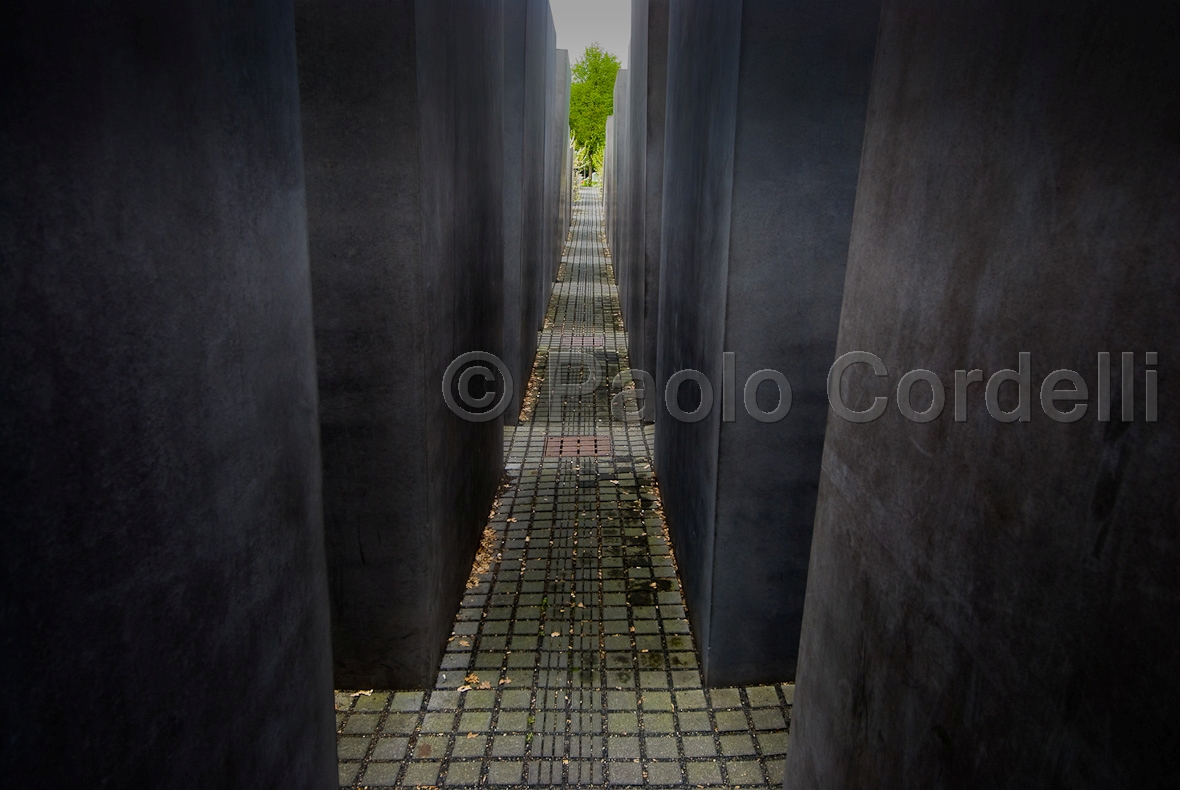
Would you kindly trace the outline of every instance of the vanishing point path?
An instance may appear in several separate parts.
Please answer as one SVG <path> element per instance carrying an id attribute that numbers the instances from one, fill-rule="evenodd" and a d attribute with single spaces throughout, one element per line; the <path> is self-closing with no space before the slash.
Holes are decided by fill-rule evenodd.
<path id="1" fill-rule="evenodd" d="M 582 371 L 570 361 L 591 353 L 607 381 L 629 366 L 614 277 L 604 240 L 599 190 L 582 188 L 574 208 L 574 223 L 551 299 L 521 424 L 505 429 L 507 479 L 490 520 L 480 563 L 464 598 L 434 690 L 398 692 L 340 690 L 336 694 L 340 785 L 347 788 L 392 786 L 763 787 L 781 785 L 793 685 L 704 689 L 651 468 L 653 427 L 612 420 L 607 386 L 586 394 L 569 394 Z M 564 354 L 559 393 L 546 378 L 550 354 Z"/>

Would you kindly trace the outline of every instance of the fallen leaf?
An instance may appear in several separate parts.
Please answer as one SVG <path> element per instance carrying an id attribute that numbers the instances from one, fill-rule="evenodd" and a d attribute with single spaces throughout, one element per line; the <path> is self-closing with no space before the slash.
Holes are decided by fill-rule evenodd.
<path id="1" fill-rule="evenodd" d="M 502 678 L 499 682 L 499 684 L 507 684 L 512 683 L 512 682 L 511 678 Z"/>
<path id="2" fill-rule="evenodd" d="M 471 673 L 465 676 L 464 681 L 469 684 L 474 684 L 479 683 L 480 679 L 477 674 Z"/>
<path id="3" fill-rule="evenodd" d="M 490 681 L 483 681 L 479 683 L 478 688 L 482 690 L 487 690 L 491 688 L 491 684 Z"/>
<path id="4" fill-rule="evenodd" d="M 457 692 L 462 693 L 471 690 L 472 687 L 469 685 L 463 685 L 456 689 Z"/>
<path id="5" fill-rule="evenodd" d="M 357 691 L 350 694 L 351 697 L 358 697 L 362 695 L 369 696 L 373 695 L 373 689 L 362 691 Z"/>
<path id="6" fill-rule="evenodd" d="M 469 641 L 465 639 L 461 639 L 458 643 L 462 646 L 470 646 L 470 642 Z"/>
<path id="7" fill-rule="evenodd" d="M 557 637 L 560 635 L 558 631 L 555 631 L 551 633 L 551 637 Z"/>
<path id="8" fill-rule="evenodd" d="M 469 739 L 472 739 L 477 737 L 476 733 L 472 732 L 469 732 L 466 737 Z"/>

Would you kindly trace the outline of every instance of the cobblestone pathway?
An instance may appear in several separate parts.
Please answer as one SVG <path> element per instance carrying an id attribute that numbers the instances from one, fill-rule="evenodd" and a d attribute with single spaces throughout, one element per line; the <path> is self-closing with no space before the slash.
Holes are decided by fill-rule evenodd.
<path id="1" fill-rule="evenodd" d="M 507 484 L 491 517 L 493 562 L 466 593 L 433 691 L 337 693 L 340 786 L 510 786 L 761 787 L 780 784 L 793 685 L 704 690 L 651 469 L 652 426 L 612 419 L 607 381 L 628 365 L 612 269 L 604 247 L 598 190 L 583 189 L 574 211 L 574 226 L 549 307 L 524 422 L 506 430 Z M 577 386 L 596 366 L 604 382 L 590 393 Z M 559 375 L 548 381 L 549 355 L 556 353 Z"/>

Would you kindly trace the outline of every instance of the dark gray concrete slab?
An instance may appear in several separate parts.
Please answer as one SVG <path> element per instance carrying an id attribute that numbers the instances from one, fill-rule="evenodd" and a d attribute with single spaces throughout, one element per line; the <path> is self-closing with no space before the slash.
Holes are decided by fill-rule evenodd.
<path id="1" fill-rule="evenodd" d="M 613 121 L 610 142 L 612 152 L 610 169 L 611 189 L 606 208 L 605 216 L 606 231 L 621 302 L 625 303 L 628 283 L 624 272 L 619 267 L 625 265 L 627 257 L 625 229 L 629 226 L 628 179 L 628 148 L 626 144 L 629 130 L 628 116 L 629 106 L 629 70 L 620 68 L 616 74 L 613 96 Z"/>
<path id="2" fill-rule="evenodd" d="M 706 683 L 715 686 L 793 680 L 826 418 L 825 375 L 833 360 L 879 7 L 873 0 L 839 6 L 787 6 L 767 0 L 748 0 L 722 9 L 689 2 L 670 11 L 657 390 L 662 394 L 672 373 L 688 368 L 703 372 L 712 383 L 714 402 L 707 419 L 692 424 L 673 419 L 661 402 L 657 436 L 657 470 L 699 644 Z M 747 377 L 762 368 L 781 372 L 792 387 L 791 411 L 778 422 L 758 422 L 742 404 Z M 735 382 L 726 398 L 721 353 L 736 354 Z M 779 399 L 771 382 L 756 397 L 761 412 L 772 412 Z M 681 390 L 682 407 L 693 406 L 694 384 Z"/>
<path id="3" fill-rule="evenodd" d="M 785 786 L 793 787 L 1174 787 L 1180 784 L 1180 630 L 1180 510 L 1177 505 L 1180 414 L 1177 408 L 1180 181 L 1180 21 L 1175 7 L 1136 3 L 1098 8 L 1055 2 L 993 7 L 888 2 L 883 12 L 837 350 L 870 350 L 888 366 L 889 378 L 871 381 L 865 365 L 847 373 L 840 392 L 853 409 L 867 409 L 877 394 L 890 396 L 881 418 L 856 425 L 833 415 L 828 424 Z M 983 383 L 970 387 L 962 422 L 954 421 L 955 370 L 979 369 L 985 377 L 1017 365 L 1020 352 L 1030 353 L 1030 420 L 1001 424 L 986 410 Z M 901 375 L 918 367 L 935 372 L 946 390 L 945 411 L 926 425 L 905 420 L 893 399 Z M 1076 371 L 1088 387 L 1087 413 L 1070 425 L 1051 421 L 1040 405 L 1041 382 L 1057 368 Z M 1158 422 L 1146 422 L 1147 352 L 1157 353 Z M 1120 352 L 1133 352 L 1133 391 L 1122 384 Z M 1100 351 L 1113 354 L 1109 381 L 1103 386 L 1096 367 Z M 1109 386 L 1110 420 L 1100 420 L 1099 387 Z M 999 405 L 1014 408 L 1017 386 L 1006 384 Z M 930 404 L 929 384 L 918 384 L 914 407 Z"/>
<path id="4" fill-rule="evenodd" d="M 286 787 L 323 789 L 337 787 L 312 330 L 294 36 L 290 3 L 244 2 L 212 9 L 203 3 L 107 3 L 100 8 L 58 2 L 10 3 L 0 30 L 0 196 L 0 497 L 4 511 L 0 540 L 0 731 L 0 780 L 8 787 Z"/>
<path id="5" fill-rule="evenodd" d="M 572 77 L 568 51 L 560 48 L 556 53 L 556 64 L 557 76 L 555 112 L 559 118 L 557 125 L 561 130 L 561 175 L 557 234 L 559 238 L 558 251 L 560 264 L 560 254 L 569 235 L 572 222 L 572 207 L 574 195 L 573 171 L 573 161 L 574 153 L 570 139 L 569 116 L 571 83 Z"/>
<path id="6" fill-rule="evenodd" d="M 628 231 L 632 224 L 629 208 L 630 189 L 629 150 L 629 73 L 627 69 L 619 69 L 616 75 L 612 99 L 614 120 L 612 146 L 614 150 L 612 169 L 613 192 L 611 201 L 607 208 L 607 235 L 621 306 L 627 303 L 628 282 L 626 268 L 628 257 Z"/>
<path id="7" fill-rule="evenodd" d="M 627 295 L 622 307 L 628 337 L 630 366 L 655 374 L 658 331 L 659 272 L 664 152 L 664 105 L 667 76 L 668 0 L 632 0 L 629 111 L 631 121 L 627 143 L 629 162 L 627 185 L 631 207 L 628 218 L 625 270 L 627 281 L 621 291 Z"/>
<path id="8" fill-rule="evenodd" d="M 504 340 L 505 359 L 515 383 L 512 402 L 505 414 L 506 423 L 516 424 L 537 347 L 537 332 L 548 294 L 543 281 L 546 275 L 545 252 L 548 241 L 544 188 L 546 131 L 550 105 L 546 91 L 547 46 L 551 12 L 547 0 L 504 0 L 504 57 L 505 79 L 504 112 L 504 217 L 505 221 Z"/>
<path id="9" fill-rule="evenodd" d="M 604 209 L 603 218 L 604 230 L 609 238 L 610 219 L 608 211 L 613 194 L 614 186 L 613 182 L 614 136 L 614 115 L 610 114 L 606 120 L 602 172 L 602 190 L 601 197 Z"/>
<path id="10" fill-rule="evenodd" d="M 439 386 L 447 365 L 461 353 L 478 350 L 502 353 L 502 303 L 503 269 L 502 17 L 499 3 L 464 6 L 408 0 L 341 13 L 336 3 L 308 0 L 298 5 L 297 16 L 324 462 L 324 507 L 331 586 L 336 684 L 346 688 L 426 687 L 433 681 L 502 467 L 501 420 L 471 424 L 449 412 Z"/>
<path id="11" fill-rule="evenodd" d="M 568 136 L 564 131 L 568 123 L 568 97 L 565 101 L 566 109 L 561 111 L 561 76 L 556 45 L 556 33 L 551 13 L 547 20 L 547 35 L 545 72 L 547 105 L 545 118 L 544 177 L 545 245 L 544 251 L 542 289 L 535 329 L 541 329 L 544 321 L 544 313 L 560 261 L 561 246 L 567 233 L 560 230 L 560 197 L 562 186 L 562 150 Z"/>

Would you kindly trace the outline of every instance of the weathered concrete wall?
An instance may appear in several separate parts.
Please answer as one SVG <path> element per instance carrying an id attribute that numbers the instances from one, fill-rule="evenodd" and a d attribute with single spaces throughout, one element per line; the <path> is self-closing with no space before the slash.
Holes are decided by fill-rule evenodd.
<path id="1" fill-rule="evenodd" d="M 324 463 L 324 509 L 331 583 L 336 681 L 339 687 L 420 687 L 432 684 L 502 467 L 501 419 L 471 424 L 448 411 L 439 386 L 447 365 L 461 353 L 479 350 L 502 354 L 502 307 L 503 269 L 502 20 L 500 3 L 463 5 L 407 0 L 343 12 L 329 0 L 305 0 L 298 5 L 297 18 Z"/>
<path id="2" fill-rule="evenodd" d="M 990 6 L 890 2 L 882 17 L 838 348 L 874 352 L 888 366 L 889 378 L 872 381 L 863 365 L 846 373 L 841 391 L 852 409 L 867 409 L 875 395 L 889 396 L 883 416 L 863 425 L 833 416 L 828 425 L 787 770 L 786 787 L 1173 787 L 1180 784 L 1180 630 L 1180 508 L 1177 501 L 1178 421 L 1180 250 L 1180 24 L 1176 7 L 1137 3 L 1098 8 L 1060 2 Z M 1016 368 L 1020 352 L 1030 352 L 1029 421 L 1002 424 L 987 413 L 983 383 L 970 387 L 962 422 L 955 421 L 955 370 Z M 925 425 L 905 420 L 893 399 L 901 374 L 919 368 L 935 372 L 947 392 L 944 413 Z M 1087 412 L 1071 425 L 1050 420 L 1038 398 L 1043 379 L 1057 368 L 1076 371 L 1088 387 Z M 1147 352 L 1157 353 L 1158 422 L 1146 422 Z M 1133 352 L 1133 391 L 1122 384 L 1120 352 Z M 1103 422 L 1097 405 L 1099 387 L 1109 386 L 1110 420 Z M 1106 386 L 1096 370 L 1100 351 L 1114 358 Z M 929 384 L 917 385 L 913 408 L 930 404 Z M 998 405 L 1016 407 L 1016 385 L 1007 384 Z"/>
<path id="3" fill-rule="evenodd" d="M 572 203 L 573 187 L 572 176 L 573 154 L 570 142 L 569 113 L 570 105 L 571 69 L 567 50 L 557 50 L 556 56 L 557 82 L 555 113 L 558 117 L 557 126 L 560 130 L 558 143 L 561 149 L 558 224 L 557 230 L 558 242 L 558 260 L 556 265 L 560 265 L 560 255 L 564 247 L 572 220 Z"/>
<path id="4" fill-rule="evenodd" d="M 544 190 L 546 126 L 550 111 L 545 75 L 551 14 L 548 0 L 504 0 L 504 52 L 505 84 L 504 109 L 504 218 L 505 222 L 504 339 L 505 361 L 514 380 L 513 397 L 504 419 L 510 424 L 516 424 L 536 351 L 538 323 L 544 313 L 548 292 L 544 281 L 544 256 L 548 241 Z"/>
<path id="5" fill-rule="evenodd" d="M 708 685 L 721 686 L 793 679 L 827 411 L 824 382 L 834 354 L 879 7 L 873 0 L 839 6 L 787 6 L 768 0 L 749 0 L 720 8 L 696 3 L 673 4 L 670 13 L 657 387 L 662 395 L 672 373 L 685 369 L 701 371 L 712 383 L 714 402 L 706 420 L 693 423 L 673 419 L 661 401 L 656 467 Z M 792 386 L 790 413 L 773 423 L 757 421 L 742 404 L 747 377 L 762 368 L 781 372 Z M 752 389 L 761 412 L 773 412 L 779 399 L 774 382 Z M 722 351 L 737 355 L 732 386 L 724 383 Z M 691 412 L 696 385 L 686 384 L 680 390 L 681 407 Z"/>
<path id="6" fill-rule="evenodd" d="M 625 230 L 629 221 L 629 208 L 627 182 L 628 152 L 626 143 L 629 127 L 628 113 L 629 107 L 629 69 L 619 69 L 616 75 L 613 97 L 613 126 L 609 143 L 612 150 L 610 173 L 612 188 L 606 209 L 607 225 L 606 232 L 621 303 L 625 303 L 627 282 L 625 273 L 620 270 L 621 263 L 626 261 L 626 243 Z"/>
<path id="7" fill-rule="evenodd" d="M 625 300 L 622 304 L 631 367 L 655 373 L 658 330 L 659 272 L 664 152 L 664 105 L 667 76 L 668 0 L 632 0 L 629 107 L 628 170 L 626 177 L 630 211 L 626 221 L 626 260 L 622 268 L 626 271 Z"/>
<path id="8" fill-rule="evenodd" d="M 604 209 L 603 215 L 604 227 L 604 232 L 609 236 L 611 219 L 609 210 L 610 202 L 613 196 L 613 165 L 614 153 L 613 149 L 614 131 L 614 114 L 607 116 L 605 129 L 602 180 L 603 187 L 601 195 Z"/>
<path id="9" fill-rule="evenodd" d="M 54 1 L 10 4 L 0 34 L 0 172 L 0 447 L 0 497 L 4 511 L 0 540 L 0 684 L 0 772 L 7 787 L 248 787 L 335 788 L 336 780 L 327 589 L 322 531 L 314 356 L 291 4 L 243 1 L 229 10 L 200 3 L 108 3 L 99 9 Z"/>
<path id="10" fill-rule="evenodd" d="M 543 297 L 536 321 L 536 330 L 541 329 L 560 258 L 561 246 L 566 234 L 559 232 L 560 216 L 560 197 L 562 181 L 562 149 L 568 136 L 563 136 L 563 129 L 568 123 L 568 97 L 564 113 L 559 107 L 561 86 L 555 26 L 550 12 L 548 24 L 545 73 L 547 102 L 544 157 L 545 179 L 544 189 L 545 235 Z"/>

